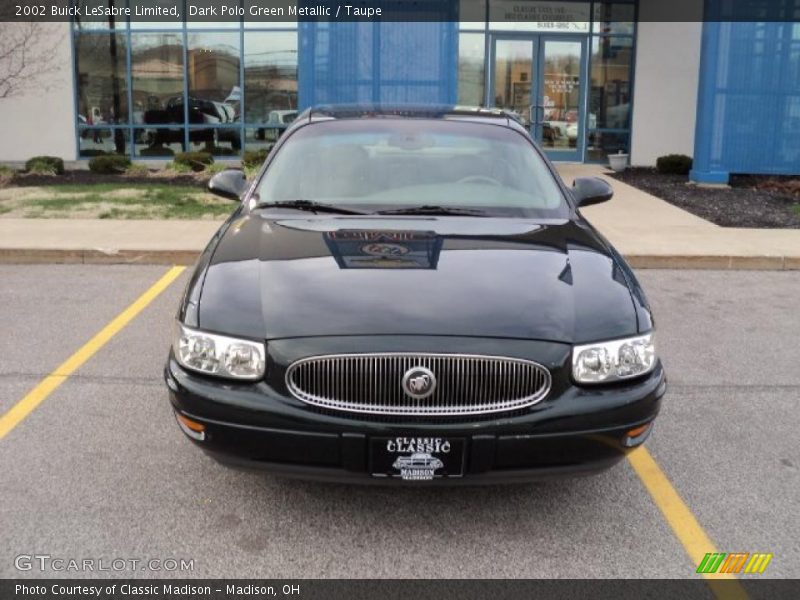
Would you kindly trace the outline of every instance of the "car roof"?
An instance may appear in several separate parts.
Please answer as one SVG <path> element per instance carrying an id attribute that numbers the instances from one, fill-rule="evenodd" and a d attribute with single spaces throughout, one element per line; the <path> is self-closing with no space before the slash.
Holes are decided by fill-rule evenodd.
<path id="1" fill-rule="evenodd" d="M 298 126 L 311 123 L 334 120 L 375 119 L 387 118 L 404 119 L 465 120 L 503 126 L 523 131 L 527 131 L 517 115 L 503 109 L 472 106 L 448 105 L 402 105 L 380 104 L 332 104 L 314 106 L 301 113 L 294 122 Z"/>

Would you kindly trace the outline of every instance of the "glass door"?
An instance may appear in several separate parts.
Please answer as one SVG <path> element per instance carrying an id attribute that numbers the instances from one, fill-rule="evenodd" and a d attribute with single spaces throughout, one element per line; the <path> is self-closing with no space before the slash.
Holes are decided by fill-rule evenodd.
<path id="1" fill-rule="evenodd" d="M 585 40 L 540 37 L 538 59 L 539 72 L 537 84 L 536 124 L 538 128 L 536 139 L 541 144 L 552 160 L 573 161 L 582 160 L 583 150 L 583 112 L 584 52 Z"/>
<path id="2" fill-rule="evenodd" d="M 534 76 L 534 40 L 517 38 L 507 39 L 495 38 L 493 48 L 493 83 L 490 87 L 493 95 L 491 99 L 492 105 L 516 114 L 522 120 L 533 135 L 534 119 L 534 90 L 532 84 Z"/>
<path id="3" fill-rule="evenodd" d="M 562 161 L 582 161 L 584 140 L 584 125 L 583 110 L 585 94 L 585 38 L 535 35 L 523 37 L 495 37 L 493 41 L 493 64 L 491 88 L 493 106 L 511 111 L 518 115 L 534 137 L 551 159 Z"/>

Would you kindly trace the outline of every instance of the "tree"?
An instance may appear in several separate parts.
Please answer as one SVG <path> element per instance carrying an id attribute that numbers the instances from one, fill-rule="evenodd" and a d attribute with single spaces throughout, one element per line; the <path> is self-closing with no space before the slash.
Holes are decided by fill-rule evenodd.
<path id="1" fill-rule="evenodd" d="M 0 99 L 5 99 L 21 95 L 31 90 L 46 91 L 51 87 L 62 69 L 63 61 L 59 61 L 59 47 L 64 35 L 51 24 L 36 22 L 1 22 L 0 27 Z M 53 35 L 54 31 L 59 31 L 58 35 Z"/>

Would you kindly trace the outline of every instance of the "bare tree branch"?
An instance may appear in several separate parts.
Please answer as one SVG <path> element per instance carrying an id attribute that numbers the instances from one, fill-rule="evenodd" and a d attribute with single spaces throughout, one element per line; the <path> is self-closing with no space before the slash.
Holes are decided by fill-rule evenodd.
<path id="1" fill-rule="evenodd" d="M 30 90 L 47 91 L 54 83 L 54 77 L 59 74 L 60 68 L 58 50 L 64 35 L 52 35 L 55 30 L 51 24 L 32 22 L 1 22 L 0 27 L 0 100 L 22 95 Z"/>

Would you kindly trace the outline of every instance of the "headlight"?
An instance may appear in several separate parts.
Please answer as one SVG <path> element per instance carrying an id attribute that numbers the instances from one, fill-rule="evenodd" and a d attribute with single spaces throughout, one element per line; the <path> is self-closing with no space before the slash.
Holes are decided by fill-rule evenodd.
<path id="1" fill-rule="evenodd" d="M 598 383 L 622 380 L 645 374 L 653 369 L 657 360 L 654 341 L 654 333 L 646 335 L 623 339 L 577 346 L 573 347 L 572 360 L 572 372 L 574 380 L 579 383 Z"/>
<path id="2" fill-rule="evenodd" d="M 265 368 L 265 347 L 263 343 L 208 333 L 188 328 L 177 321 L 173 337 L 173 351 L 178 362 L 188 369 L 216 376 L 250 380 L 257 380 L 264 376 Z"/>

